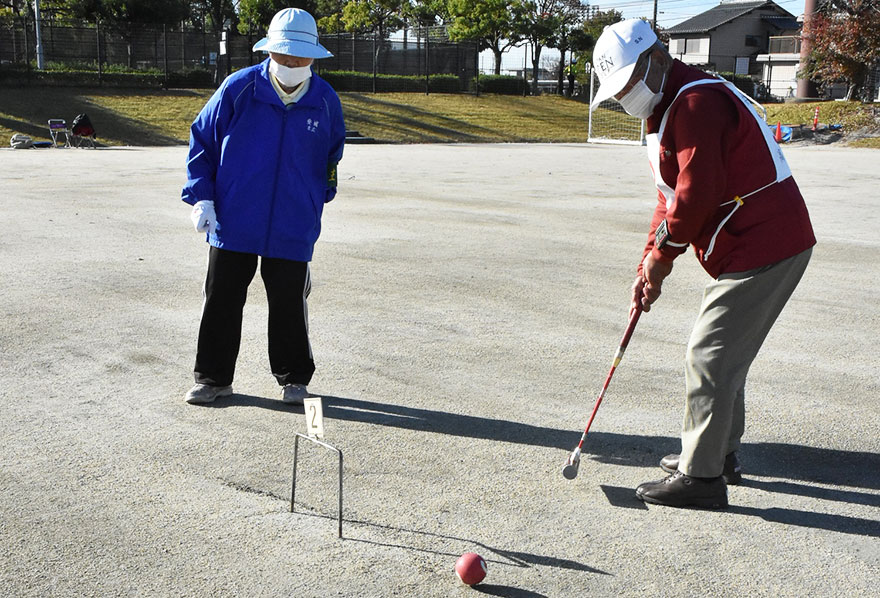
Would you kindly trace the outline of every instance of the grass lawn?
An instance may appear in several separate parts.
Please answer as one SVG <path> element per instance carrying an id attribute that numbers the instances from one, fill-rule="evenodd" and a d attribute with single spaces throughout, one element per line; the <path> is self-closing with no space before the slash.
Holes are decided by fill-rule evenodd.
<path id="1" fill-rule="evenodd" d="M 587 105 L 555 96 L 527 97 L 485 95 L 481 96 L 432 94 L 380 94 L 340 93 L 348 129 L 382 141 L 402 143 L 447 142 L 585 142 L 587 126 Z M 119 90 L 113 89 L 83 90 L 59 87 L 0 89 L 0 136 L 4 141 L 17 131 L 38 139 L 48 139 L 47 119 L 66 118 L 69 124 L 77 113 L 87 112 L 97 131 L 99 142 L 112 145 L 170 145 L 187 143 L 190 123 L 211 95 L 211 90 Z"/>
<path id="2" fill-rule="evenodd" d="M 586 140 L 588 109 L 586 104 L 556 96 L 527 97 L 496 95 L 461 95 L 405 93 L 370 94 L 362 93 L 340 93 L 348 129 L 384 142 L 405 143 L 468 142 L 582 142 Z M 100 143 L 112 145 L 174 145 L 187 143 L 189 124 L 211 95 L 211 90 L 161 90 L 83 89 L 60 87 L 0 88 L 0 137 L 4 143 L 15 133 L 23 133 L 40 140 L 48 139 L 47 119 L 64 118 L 71 122 L 76 113 L 87 112 L 96 127 Z M 842 124 L 847 132 L 868 126 L 878 127 L 874 107 L 851 102 L 821 102 L 819 122 Z M 768 104 L 768 121 L 794 125 L 812 123 L 814 104 Z M 880 136 L 852 143 L 880 149 Z"/>

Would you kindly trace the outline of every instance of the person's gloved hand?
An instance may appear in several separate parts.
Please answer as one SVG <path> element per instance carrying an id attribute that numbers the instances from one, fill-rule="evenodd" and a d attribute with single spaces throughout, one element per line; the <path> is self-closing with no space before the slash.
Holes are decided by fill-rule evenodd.
<path id="1" fill-rule="evenodd" d="M 207 200 L 202 200 L 194 204 L 191 213 L 191 219 L 197 232 L 206 232 L 210 234 L 214 234 L 217 224 L 216 214 L 213 201 Z"/>

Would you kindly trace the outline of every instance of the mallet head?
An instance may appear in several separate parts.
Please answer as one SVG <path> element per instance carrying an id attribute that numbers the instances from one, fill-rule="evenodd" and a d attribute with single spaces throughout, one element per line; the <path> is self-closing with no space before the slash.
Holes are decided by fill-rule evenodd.
<path id="1" fill-rule="evenodd" d="M 566 464 L 563 469 L 563 476 L 567 479 L 572 480 L 577 476 L 580 462 L 580 458 L 581 452 L 579 448 L 576 448 L 571 454 Z"/>

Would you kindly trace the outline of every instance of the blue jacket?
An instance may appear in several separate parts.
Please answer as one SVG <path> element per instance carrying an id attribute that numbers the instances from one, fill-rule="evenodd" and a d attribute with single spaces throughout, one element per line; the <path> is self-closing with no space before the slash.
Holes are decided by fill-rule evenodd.
<path id="1" fill-rule="evenodd" d="M 270 81 L 267 58 L 263 63 L 239 71 L 227 77 L 192 123 L 186 180 L 181 199 L 190 205 L 202 200 L 213 200 L 217 216 L 217 232 L 207 237 L 213 247 L 268 257 L 310 262 L 320 232 L 323 207 L 336 194 L 336 164 L 342 158 L 345 130 L 340 100 L 329 84 L 313 73 L 307 93 L 294 104 L 285 107 Z"/>

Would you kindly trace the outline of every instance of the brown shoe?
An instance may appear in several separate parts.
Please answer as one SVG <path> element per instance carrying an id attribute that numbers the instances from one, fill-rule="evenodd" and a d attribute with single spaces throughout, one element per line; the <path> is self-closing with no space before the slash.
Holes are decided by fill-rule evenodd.
<path id="1" fill-rule="evenodd" d="M 738 485 L 742 480 L 742 468 L 736 451 L 728 454 L 725 458 L 722 475 L 727 485 Z M 680 454 L 670 454 L 661 459 L 660 464 L 660 468 L 667 473 L 675 473 L 678 469 L 679 462 L 680 458 Z"/>
<path id="2" fill-rule="evenodd" d="M 636 496 L 641 500 L 648 503 L 674 507 L 697 507 L 711 509 L 728 508 L 727 489 L 722 476 L 714 478 L 699 478 L 688 476 L 680 472 L 676 472 L 662 480 L 641 484 L 636 490 Z"/>

